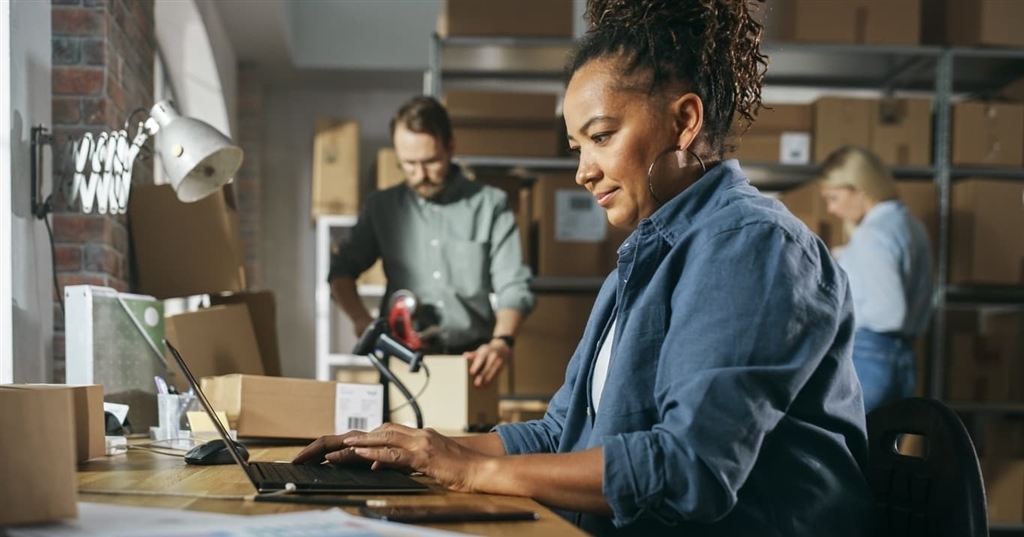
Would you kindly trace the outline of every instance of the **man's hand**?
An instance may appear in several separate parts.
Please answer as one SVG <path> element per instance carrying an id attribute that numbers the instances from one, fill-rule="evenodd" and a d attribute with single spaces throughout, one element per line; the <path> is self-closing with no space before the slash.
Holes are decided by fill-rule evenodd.
<path id="1" fill-rule="evenodd" d="M 478 387 L 484 387 L 491 383 L 500 372 L 504 365 L 512 359 L 512 350 L 504 340 L 495 339 L 475 349 L 475 351 L 465 351 L 464 356 L 470 361 L 469 372 L 473 379 L 473 386 Z"/>

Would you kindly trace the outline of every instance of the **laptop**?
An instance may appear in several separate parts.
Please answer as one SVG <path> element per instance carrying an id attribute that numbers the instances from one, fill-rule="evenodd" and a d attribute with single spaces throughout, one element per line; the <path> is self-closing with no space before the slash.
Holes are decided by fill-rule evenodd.
<path id="1" fill-rule="evenodd" d="M 179 351 L 164 339 L 165 344 L 188 381 L 234 460 L 245 472 L 256 489 L 261 493 L 284 490 L 293 484 L 296 492 L 319 493 L 407 493 L 428 491 L 427 486 L 397 471 L 385 469 L 372 470 L 368 468 L 346 467 L 328 464 L 314 465 L 298 465 L 289 463 L 247 462 L 240 454 L 230 436 L 218 419 L 212 406 L 201 390 L 199 384 L 187 366 Z"/>

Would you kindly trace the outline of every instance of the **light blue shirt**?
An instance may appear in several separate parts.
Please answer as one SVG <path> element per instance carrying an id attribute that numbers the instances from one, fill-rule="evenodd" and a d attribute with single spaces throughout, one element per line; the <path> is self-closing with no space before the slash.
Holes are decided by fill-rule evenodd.
<path id="1" fill-rule="evenodd" d="M 868 212 L 853 233 L 848 244 L 839 257 L 839 263 L 848 275 L 854 306 L 856 326 L 880 333 L 896 333 L 908 337 L 915 337 L 926 329 L 932 313 L 932 278 L 931 255 L 927 233 L 923 225 L 909 213 L 902 202 L 892 200 L 879 203 Z"/>
<path id="2" fill-rule="evenodd" d="M 708 170 L 705 176 L 643 221 L 619 249 L 618 265 L 602 286 L 582 338 L 568 366 L 564 384 L 554 396 L 544 419 L 496 427 L 507 454 L 572 452 L 598 447 L 603 449 L 603 494 L 612 509 L 612 517 L 564 511 L 560 513 L 593 535 L 776 537 L 804 536 L 863 537 L 870 535 L 874 509 L 863 469 L 868 457 L 862 394 L 851 359 L 853 312 L 846 278 L 822 242 L 777 201 L 766 198 L 751 186 L 733 159 Z M 599 348 L 614 323 L 614 337 L 599 411 L 594 410 L 593 376 Z"/>

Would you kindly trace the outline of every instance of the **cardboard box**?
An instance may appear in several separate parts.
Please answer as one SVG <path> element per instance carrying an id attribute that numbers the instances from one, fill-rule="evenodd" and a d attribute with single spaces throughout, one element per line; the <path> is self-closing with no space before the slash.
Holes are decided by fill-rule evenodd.
<path id="1" fill-rule="evenodd" d="M 553 173 L 541 175 L 534 187 L 534 213 L 538 221 L 537 244 L 537 265 L 535 273 L 542 276 L 606 277 L 616 265 L 608 260 L 617 259 L 615 252 L 622 242 L 612 244 L 608 231 L 610 227 L 605 210 L 598 205 L 590 192 L 576 183 L 573 173 Z"/>
<path id="2" fill-rule="evenodd" d="M 582 337 L 596 298 L 596 292 L 575 294 L 538 294 L 536 308 L 523 324 L 517 336 L 513 362 L 510 366 L 512 392 L 518 396 L 548 398 L 556 392 L 565 381 L 566 368 Z"/>
<path id="3" fill-rule="evenodd" d="M 77 517 L 76 440 L 71 391 L 59 389 L 26 389 L 18 386 L 0 385 L 0 494 L 0 527 L 57 521 Z"/>
<path id="4" fill-rule="evenodd" d="M 197 311 L 168 316 L 165 320 L 167 338 L 179 351 L 193 374 L 196 378 L 237 373 L 252 375 L 264 375 L 264 366 L 248 308 L 244 303 L 206 308 Z M 188 382 L 172 360 L 170 366 L 176 387 L 183 393 L 188 390 Z"/>
<path id="5" fill-rule="evenodd" d="M 826 205 L 821 193 L 821 182 L 816 180 L 786 191 L 779 195 L 778 199 L 799 219 L 813 232 L 820 237 L 829 249 L 846 244 L 849 238 L 846 228 L 841 220 L 827 212 Z"/>
<path id="6" fill-rule="evenodd" d="M 547 126 L 515 127 L 502 127 L 471 125 L 456 125 L 452 128 L 456 154 L 464 156 L 511 156 L 554 157 L 558 156 L 559 145 L 567 143 L 563 139 L 559 141 L 558 132 L 553 122 Z"/>
<path id="7" fill-rule="evenodd" d="M 811 42 L 889 44 L 916 44 L 920 42 L 921 22 L 920 0 L 770 0 L 767 18 L 768 34 L 773 40 Z"/>
<path id="8" fill-rule="evenodd" d="M 810 162 L 811 146 L 811 135 L 807 132 L 786 132 L 771 134 L 746 134 L 738 141 L 736 151 L 729 156 L 737 159 L 742 163 L 767 163 L 806 164 Z"/>
<path id="9" fill-rule="evenodd" d="M 105 427 L 103 387 L 98 385 L 34 384 L 23 384 L 11 386 L 20 389 L 57 390 L 64 390 L 71 393 L 71 407 L 74 424 L 76 462 L 82 462 L 105 455 Z"/>
<path id="10" fill-rule="evenodd" d="M 804 132 L 810 132 L 813 127 L 813 117 L 811 105 L 803 104 L 776 104 L 766 103 L 757 116 L 755 122 L 751 127 L 751 131 L 759 133 Z"/>
<path id="11" fill-rule="evenodd" d="M 533 192 L 534 180 L 506 175 L 501 176 L 478 176 L 476 180 L 505 192 L 508 200 L 509 207 L 514 216 L 520 239 L 521 252 L 523 257 L 523 263 L 529 266 L 531 264 L 530 253 L 532 249 L 530 229 L 533 216 Z"/>
<path id="12" fill-rule="evenodd" d="M 498 413 L 499 387 L 497 382 L 492 382 L 488 387 L 474 388 L 468 372 L 469 362 L 463 355 L 429 355 L 424 357 L 424 363 L 429 369 L 431 376 L 422 393 L 417 398 L 425 426 L 443 431 L 462 432 L 466 426 L 477 425 L 497 424 L 499 420 Z M 411 373 L 407 365 L 397 360 L 391 360 L 390 366 L 393 373 L 416 396 L 426 381 L 424 372 Z M 407 405 L 391 413 L 391 422 L 415 426 L 415 418 L 411 408 Z M 389 389 L 389 404 L 393 409 L 407 400 L 393 384 Z"/>
<path id="13" fill-rule="evenodd" d="M 443 37 L 456 36 L 511 36 L 554 37 L 573 38 L 574 9 L 572 0 L 443 0 L 437 26 L 437 33 Z"/>
<path id="14" fill-rule="evenodd" d="M 315 126 L 313 146 L 312 183 L 312 198 L 311 209 L 313 222 L 318 217 L 324 215 L 357 215 L 360 201 L 359 178 L 359 127 L 358 122 L 334 119 L 318 119 Z"/>
<path id="15" fill-rule="evenodd" d="M 129 203 L 129 222 L 131 239 L 136 262 L 138 282 L 136 292 L 162 299 L 201 294 L 242 291 L 246 286 L 242 246 L 238 217 L 235 207 L 223 189 L 199 201 L 191 203 L 180 202 L 170 185 L 133 186 Z"/>
<path id="16" fill-rule="evenodd" d="M 1000 95 L 1002 98 L 1016 102 L 1024 103 L 1024 77 L 1021 77 L 1008 84 L 1000 91 Z"/>
<path id="17" fill-rule="evenodd" d="M 1018 459 L 997 459 L 986 457 L 979 460 L 984 482 L 989 523 L 1019 523 L 1024 522 L 1024 458 Z"/>
<path id="18" fill-rule="evenodd" d="M 963 101 L 953 105 L 952 122 L 953 133 L 951 162 L 955 166 L 996 166 L 1019 167 L 1024 166 L 1024 104 L 1008 103 L 991 103 L 976 101 Z"/>
<path id="19" fill-rule="evenodd" d="M 933 255 L 933 264 L 937 258 L 938 244 L 937 240 L 938 222 L 938 199 L 937 188 L 934 182 L 926 180 L 897 180 L 896 185 L 901 201 L 906 205 L 908 212 L 922 222 L 928 233 L 929 245 Z"/>
<path id="20" fill-rule="evenodd" d="M 821 163 L 834 151 L 848 145 L 863 147 L 870 147 L 873 100 L 832 97 L 823 97 L 813 103 L 813 121 L 814 121 L 812 158 L 815 163 Z"/>
<path id="21" fill-rule="evenodd" d="M 982 317 L 981 331 L 986 340 L 1002 354 L 1008 365 L 1007 375 L 1009 382 L 1009 401 L 1024 402 L 1024 312 L 1014 311 L 987 310 Z M 1024 458 L 1024 433 L 1022 433 L 1020 445 L 1021 451 L 1019 456 Z"/>
<path id="22" fill-rule="evenodd" d="M 467 120 L 486 120 L 515 123 L 530 122 L 543 122 L 550 125 L 557 117 L 558 96 L 552 93 L 530 93 L 493 91 L 448 90 L 442 98 L 451 120 L 457 124 Z"/>
<path id="23" fill-rule="evenodd" d="M 1021 232 L 1024 227 L 1024 186 L 1020 182 L 973 178 L 954 182 L 951 191 L 949 282 L 953 284 L 999 284 L 1012 285 L 1024 283 L 1024 236 Z"/>
<path id="24" fill-rule="evenodd" d="M 1024 47 L 1024 35 L 1021 31 L 1021 20 L 1024 20 L 1024 3 L 1014 0 L 924 0 L 923 9 L 925 34 L 924 42 L 928 44 L 942 44 L 968 47 L 974 46 Z"/>
<path id="25" fill-rule="evenodd" d="M 886 164 L 904 166 L 931 166 L 932 98 L 887 98 L 875 102 L 872 108 L 870 149 Z"/>
<path id="26" fill-rule="evenodd" d="M 351 384 L 304 379 L 233 374 L 201 379 L 201 387 L 215 409 L 224 411 L 240 437 L 265 438 L 312 439 L 328 434 L 340 434 L 353 428 L 368 430 L 379 425 L 383 408 L 383 388 L 379 385 Z M 354 393 L 359 402 L 353 404 L 351 398 Z"/>
<path id="27" fill-rule="evenodd" d="M 401 169 L 397 154 L 393 148 L 382 148 L 378 150 L 376 170 L 377 176 L 377 190 L 384 190 L 405 182 L 405 177 L 404 173 Z"/>
<path id="28" fill-rule="evenodd" d="M 1003 419 L 991 418 L 984 421 L 984 439 L 982 445 L 982 449 L 985 457 L 996 459 L 1009 459 L 1024 458 L 1024 419 Z"/>
<path id="29" fill-rule="evenodd" d="M 357 286 L 368 285 L 386 286 L 387 282 L 386 275 L 384 271 L 382 260 L 378 259 L 374 264 L 357 278 Z"/>
<path id="30" fill-rule="evenodd" d="M 948 398 L 955 401 L 986 401 L 1003 403 L 1009 399 L 1010 383 L 1008 375 L 1010 368 L 1008 361 L 1001 353 L 984 338 L 972 333 L 951 333 L 949 342 Z"/>
<path id="31" fill-rule="evenodd" d="M 243 304 L 247 307 L 254 333 L 256 338 L 263 367 L 263 374 L 270 376 L 281 376 L 281 364 L 278 337 L 276 327 L 276 305 L 273 291 L 248 291 L 239 293 L 216 295 L 210 295 L 210 301 L 212 306 Z"/>

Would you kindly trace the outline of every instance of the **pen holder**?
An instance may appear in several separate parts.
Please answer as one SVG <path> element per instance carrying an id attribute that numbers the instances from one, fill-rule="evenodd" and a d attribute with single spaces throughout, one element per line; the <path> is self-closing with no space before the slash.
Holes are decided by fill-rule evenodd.
<path id="1" fill-rule="evenodd" d="M 175 394 L 157 394 L 158 410 L 158 421 L 159 425 L 155 432 L 156 440 L 171 440 L 179 438 L 181 431 L 180 422 L 182 397 L 188 397 Z"/>

